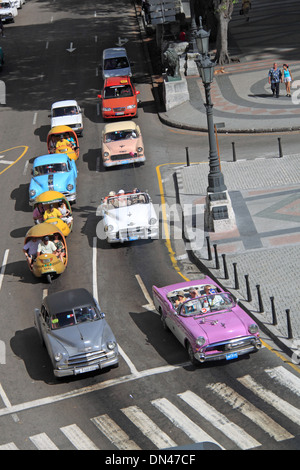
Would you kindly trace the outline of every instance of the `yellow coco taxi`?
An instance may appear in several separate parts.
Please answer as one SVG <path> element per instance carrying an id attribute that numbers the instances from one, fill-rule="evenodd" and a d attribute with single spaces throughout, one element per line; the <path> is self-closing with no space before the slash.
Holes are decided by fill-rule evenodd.
<path id="1" fill-rule="evenodd" d="M 50 284 L 53 278 L 63 273 L 67 267 L 68 259 L 67 244 L 63 234 L 55 225 L 46 223 L 45 222 L 34 226 L 26 233 L 23 249 L 26 255 L 31 254 L 28 244 L 31 242 L 36 245 L 36 254 L 32 256 L 32 260 L 27 257 L 28 264 L 31 271 L 35 277 L 46 279 Z M 59 249 L 56 253 L 46 252 L 51 251 L 52 243 L 57 244 L 58 241 L 61 244 Z M 48 248 L 44 248 L 45 244 L 46 246 L 50 245 Z"/>
<path id="2" fill-rule="evenodd" d="M 69 202 L 63 194 L 57 191 L 46 191 L 37 197 L 35 202 L 35 206 L 42 204 L 44 209 L 43 220 L 47 223 L 53 224 L 62 232 L 65 237 L 69 235 L 72 230 L 73 226 L 73 219 L 71 206 Z M 52 216 L 50 208 L 53 206 L 55 208 L 54 213 Z M 59 217 L 58 210 L 61 214 Z"/>
<path id="3" fill-rule="evenodd" d="M 62 125 L 53 127 L 48 134 L 47 139 L 47 145 L 48 153 L 52 154 L 56 153 L 60 153 L 67 154 L 70 159 L 76 161 L 79 157 L 79 147 L 78 138 L 76 132 L 71 128 L 67 126 Z"/>

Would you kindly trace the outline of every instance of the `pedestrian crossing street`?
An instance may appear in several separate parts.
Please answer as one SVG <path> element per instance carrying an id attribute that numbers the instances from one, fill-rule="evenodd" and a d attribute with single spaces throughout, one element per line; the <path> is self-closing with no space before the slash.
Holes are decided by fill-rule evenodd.
<path id="1" fill-rule="evenodd" d="M 155 418 L 144 412 L 139 406 L 134 405 L 119 410 L 138 429 L 134 434 L 134 440 L 107 413 L 89 419 L 101 434 L 97 440 L 104 443 L 102 446 L 96 445 L 84 431 L 75 423 L 60 428 L 59 432 L 64 435 L 75 449 L 82 450 L 107 450 L 107 439 L 110 443 L 109 449 L 114 448 L 118 450 L 147 450 L 164 449 L 184 444 L 175 441 L 176 430 L 172 427 L 179 429 L 186 437 L 185 445 L 203 441 L 213 442 L 223 449 L 252 449 L 264 445 L 257 438 L 263 434 L 265 439 L 271 439 L 277 442 L 283 441 L 295 437 L 290 430 L 286 429 L 239 393 L 225 383 L 218 382 L 207 384 L 205 388 L 219 399 L 217 409 L 200 397 L 201 390 L 197 394 L 189 390 L 176 394 L 170 400 L 164 397 L 152 400 L 150 409 L 157 409 L 167 420 L 166 429 L 162 430 L 155 422 Z M 237 388 L 241 391 L 241 385 L 246 389 L 245 395 L 253 394 L 282 415 L 285 423 L 288 417 L 290 429 L 297 429 L 300 424 L 300 409 L 281 397 L 287 394 L 296 403 L 300 395 L 300 378 L 281 366 L 269 369 L 265 369 L 266 378 L 271 380 L 269 388 L 264 387 L 251 376 L 247 375 L 236 379 Z M 60 437 L 58 432 L 56 438 L 56 443 L 45 432 L 28 437 L 30 441 L 37 450 L 65 450 L 59 448 Z M 255 436 L 249 434 L 248 428 L 254 429 L 246 424 L 247 430 L 241 427 L 222 413 L 225 408 L 224 403 L 230 406 L 233 411 L 228 414 L 231 418 L 237 412 L 247 419 L 242 422 L 249 423 L 248 419 L 260 428 L 260 432 L 255 432 Z M 9 442 L 0 446 L 0 450 L 19 450 L 15 442 Z M 150 441 L 146 449 L 139 442 L 139 432 Z M 217 431 L 218 441 L 214 437 L 214 427 Z M 280 396 L 269 389 L 271 388 L 278 390 Z M 225 436 L 224 441 L 226 446 L 220 436 Z"/>

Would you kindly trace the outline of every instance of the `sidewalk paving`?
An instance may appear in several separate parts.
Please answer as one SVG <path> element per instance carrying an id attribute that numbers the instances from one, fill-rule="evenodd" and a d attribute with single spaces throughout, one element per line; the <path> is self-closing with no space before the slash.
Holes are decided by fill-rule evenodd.
<path id="1" fill-rule="evenodd" d="M 292 358 L 295 363 L 299 363 L 300 339 L 300 317 L 298 313 L 298 294 L 300 286 L 299 266 L 300 262 L 300 154 L 274 158 L 261 158 L 234 162 L 222 162 L 222 170 L 236 218 L 236 228 L 233 232 L 207 233 L 203 231 L 203 211 L 209 168 L 207 163 L 183 166 L 175 171 L 178 195 L 183 212 L 185 205 L 198 205 L 202 219 L 197 220 L 197 225 L 202 233 L 202 243 L 198 246 L 187 245 L 195 262 L 208 268 L 221 284 L 235 293 L 259 324 Z M 218 68 L 211 89 L 215 123 L 225 123 L 217 132 L 248 133 L 300 130 L 300 104 L 294 104 L 292 99 L 285 96 L 285 84 L 280 84 L 280 99 L 273 98 L 268 81 L 268 71 L 275 60 L 281 68 L 283 62 L 288 62 L 292 71 L 294 81 L 300 79 L 300 63 L 296 45 L 300 42 L 300 32 L 295 20 L 300 9 L 298 0 L 288 0 L 283 8 L 280 0 L 253 0 L 250 21 L 246 26 L 236 7 L 230 26 L 229 42 L 235 55 L 239 57 L 241 62 Z M 204 89 L 199 76 L 188 76 L 187 81 L 190 100 L 168 111 L 158 113 L 160 120 L 167 125 L 183 129 L 207 132 L 207 122 L 204 101 Z M 220 262 L 220 269 L 216 269 L 215 259 L 209 260 L 205 239 L 209 236 L 211 245 L 216 244 Z M 194 221 L 189 216 L 185 220 L 185 233 L 195 230 Z M 225 279 L 221 254 L 225 255 L 230 279 Z M 253 301 L 249 302 L 244 275 L 248 276 Z M 270 297 L 274 297 L 277 321 L 275 326 L 272 314 Z M 233 266 L 236 262 L 239 286 L 234 283 Z M 256 285 L 259 285 L 263 305 L 259 305 Z M 290 331 L 287 324 L 287 308 L 290 312 Z"/>

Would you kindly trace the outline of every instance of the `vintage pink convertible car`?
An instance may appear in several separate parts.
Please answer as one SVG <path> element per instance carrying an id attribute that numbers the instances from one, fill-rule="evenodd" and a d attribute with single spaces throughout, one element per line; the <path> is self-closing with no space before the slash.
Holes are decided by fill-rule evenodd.
<path id="1" fill-rule="evenodd" d="M 164 327 L 170 330 L 187 350 L 192 363 L 197 364 L 211 360 L 217 360 L 222 359 L 229 360 L 248 353 L 256 351 L 261 348 L 261 343 L 257 324 L 250 317 L 236 302 L 231 293 L 225 291 L 209 277 L 204 277 L 203 279 L 175 284 L 159 288 L 153 285 L 152 289 L 154 304 L 161 317 Z"/>

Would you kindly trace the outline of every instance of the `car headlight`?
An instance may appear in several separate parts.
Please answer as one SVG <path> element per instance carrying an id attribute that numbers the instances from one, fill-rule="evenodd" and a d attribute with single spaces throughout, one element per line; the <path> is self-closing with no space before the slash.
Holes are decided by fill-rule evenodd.
<path id="1" fill-rule="evenodd" d="M 108 341 L 107 344 L 107 348 L 110 350 L 112 350 L 116 348 L 116 342 L 114 341 Z"/>
<path id="2" fill-rule="evenodd" d="M 36 192 L 35 190 L 30 190 L 29 194 L 30 194 L 31 197 L 35 196 Z"/>
<path id="3" fill-rule="evenodd" d="M 109 107 L 105 108 L 107 107 L 103 107 L 102 110 L 106 112 L 109 111 L 111 111 L 111 108 Z"/>
<path id="4" fill-rule="evenodd" d="M 136 105 L 134 104 L 130 105 L 129 106 L 128 104 L 127 109 L 132 109 L 136 108 Z"/>
<path id="5" fill-rule="evenodd" d="M 199 346 L 203 346 L 205 344 L 206 340 L 204 337 L 200 336 L 196 339 L 196 344 Z"/>
<path id="6" fill-rule="evenodd" d="M 142 152 L 143 150 L 143 148 L 142 147 L 138 147 L 137 150 L 138 152 Z"/>
<path id="7" fill-rule="evenodd" d="M 113 231 L 114 227 L 111 225 L 105 225 L 104 230 L 105 232 L 109 232 L 108 231 L 110 232 Z"/>
<path id="8" fill-rule="evenodd" d="M 72 190 L 74 186 L 72 184 L 68 184 L 67 186 L 67 190 L 70 191 Z"/>
<path id="9" fill-rule="evenodd" d="M 58 362 L 62 359 L 63 355 L 59 352 L 57 353 L 55 353 L 54 356 L 55 361 Z"/>
<path id="10" fill-rule="evenodd" d="M 157 223 L 157 219 L 153 218 L 150 218 L 149 223 L 149 225 L 155 225 Z"/>
<path id="11" fill-rule="evenodd" d="M 109 152 L 104 152 L 103 155 L 106 159 L 107 158 L 109 157 Z"/>
<path id="12" fill-rule="evenodd" d="M 252 334 L 256 334 L 258 331 L 258 326 L 256 324 L 252 324 L 248 326 L 248 331 Z"/>

